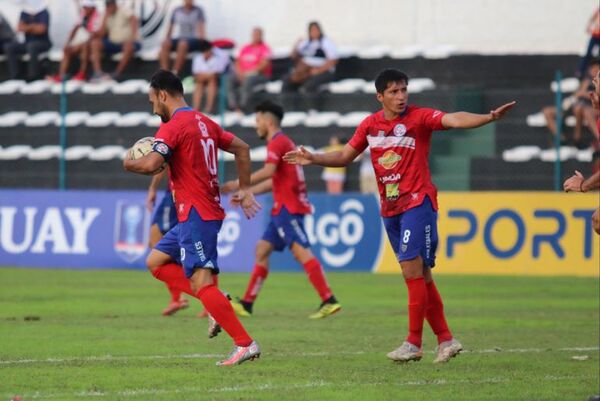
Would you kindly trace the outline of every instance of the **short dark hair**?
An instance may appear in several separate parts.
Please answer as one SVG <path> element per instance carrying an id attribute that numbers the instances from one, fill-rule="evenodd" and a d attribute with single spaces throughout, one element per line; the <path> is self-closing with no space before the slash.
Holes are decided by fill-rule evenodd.
<path id="1" fill-rule="evenodd" d="M 199 39 L 201 40 L 198 40 L 197 46 L 196 48 L 198 52 L 205 52 L 211 49 L 212 49 L 213 45 L 212 42 L 209 41 L 204 39 Z"/>
<path id="2" fill-rule="evenodd" d="M 157 91 L 163 90 L 173 96 L 183 96 L 184 92 L 182 83 L 179 77 L 169 71 L 161 69 L 156 72 L 152 77 L 150 83 L 151 88 Z"/>
<path id="3" fill-rule="evenodd" d="M 409 80 L 406 74 L 396 69 L 385 69 L 378 74 L 375 80 L 375 85 L 377 93 L 383 93 L 387 88 L 390 83 L 399 82 L 404 82 L 407 86 Z"/>
<path id="4" fill-rule="evenodd" d="M 262 102 L 255 107 L 255 112 L 269 113 L 273 115 L 277 118 L 279 123 L 283 120 L 284 114 L 284 110 L 281 105 L 270 100 L 267 100 Z"/>

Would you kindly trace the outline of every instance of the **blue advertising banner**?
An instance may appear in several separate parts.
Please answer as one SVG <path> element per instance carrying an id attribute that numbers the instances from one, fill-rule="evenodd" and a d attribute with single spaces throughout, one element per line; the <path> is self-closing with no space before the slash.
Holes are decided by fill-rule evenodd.
<path id="1" fill-rule="evenodd" d="M 151 215 L 145 207 L 146 192 L 142 191 L 65 191 L 43 190 L 1 190 L 0 195 L 0 266 L 13 266 L 84 269 L 89 268 L 133 268 L 144 269 Z M 383 253 L 383 233 L 376 198 L 366 195 L 329 196 L 322 193 L 309 196 L 315 208 L 315 214 L 306 217 L 305 226 L 314 253 L 327 269 L 350 271 L 374 269 Z M 255 244 L 261 237 L 270 217 L 270 196 L 260 196 L 259 201 L 263 206 L 263 213 L 252 220 L 246 219 L 241 211 L 226 206 L 227 217 L 218 236 L 219 264 L 224 271 L 249 272 L 253 268 Z M 296 270 L 300 268 L 288 252 L 274 254 L 270 266 L 275 270 Z M 224 197 L 223 204 L 228 204 Z"/>

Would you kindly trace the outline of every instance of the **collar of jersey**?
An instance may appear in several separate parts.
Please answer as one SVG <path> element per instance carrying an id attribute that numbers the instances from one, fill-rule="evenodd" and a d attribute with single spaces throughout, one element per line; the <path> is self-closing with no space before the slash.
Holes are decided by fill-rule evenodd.
<path id="1" fill-rule="evenodd" d="M 283 134 L 283 131 L 279 131 L 275 133 L 271 139 L 271 140 L 275 139 L 278 135 Z"/>
<path id="2" fill-rule="evenodd" d="M 400 113 L 397 117 L 392 120 L 388 120 L 386 119 L 384 114 L 384 110 L 381 110 L 381 112 L 380 117 L 385 121 L 393 121 L 400 118 L 404 117 L 407 113 L 409 109 L 409 105 L 407 105 L 402 113 Z"/>
<path id="3" fill-rule="evenodd" d="M 177 112 L 182 111 L 191 111 L 193 110 L 192 107 L 188 106 L 184 106 L 186 107 L 181 107 L 175 110 L 172 115 L 171 118 L 173 118 Z"/>

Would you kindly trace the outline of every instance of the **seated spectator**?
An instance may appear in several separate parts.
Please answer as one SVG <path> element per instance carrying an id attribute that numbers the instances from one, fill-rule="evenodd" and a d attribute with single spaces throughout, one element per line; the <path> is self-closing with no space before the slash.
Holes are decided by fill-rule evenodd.
<path id="1" fill-rule="evenodd" d="M 307 93 L 314 93 L 318 91 L 320 86 L 334 79 L 335 67 L 338 62 L 338 55 L 336 47 L 332 41 L 324 35 L 322 30 L 318 22 L 311 22 L 308 27 L 308 39 L 300 39 L 294 47 L 291 57 L 295 64 L 291 74 L 284 79 L 282 91 L 287 92 L 295 91 L 302 87 Z"/>
<path id="2" fill-rule="evenodd" d="M 4 45 L 13 41 L 14 39 L 14 32 L 10 25 L 1 12 L 0 15 L 0 54 L 4 54 Z"/>
<path id="3" fill-rule="evenodd" d="M 230 108 L 236 110 L 240 111 L 247 108 L 249 99 L 255 87 L 266 82 L 270 79 L 272 73 L 271 50 L 263 41 L 263 33 L 262 29 L 257 27 L 252 30 L 252 42 L 244 46 L 241 50 L 236 60 L 234 68 L 234 74 L 231 74 L 228 81 L 229 91 L 228 98 Z"/>
<path id="4" fill-rule="evenodd" d="M 590 59 L 592 58 L 593 54 L 594 48 L 598 47 L 598 54 L 600 57 L 600 5 L 595 11 L 588 22 L 586 29 L 586 31 L 590 36 L 590 37 L 585 55 L 581 58 L 578 66 L 577 73 L 577 77 L 581 79 L 583 77 Z"/>
<path id="5" fill-rule="evenodd" d="M 181 72 L 187 57 L 188 51 L 197 51 L 201 39 L 205 39 L 205 16 L 202 8 L 195 5 L 193 0 L 185 0 L 184 5 L 179 7 L 174 10 L 168 27 L 166 37 L 162 44 L 161 51 L 159 57 L 161 69 L 169 70 L 171 52 L 174 48 L 176 52 L 176 57 L 171 71 L 177 75 Z M 173 28 L 175 28 L 175 35 L 173 35 Z"/>
<path id="6" fill-rule="evenodd" d="M 206 90 L 206 99 L 203 111 L 206 115 L 214 112 L 214 102 L 217 94 L 218 82 L 220 75 L 226 72 L 230 63 L 230 59 L 228 53 L 214 46 L 208 41 L 202 39 L 199 48 L 199 53 L 194 57 L 192 65 L 192 72 L 195 82 L 195 87 L 193 97 L 193 109 L 200 110 L 205 88 Z"/>
<path id="7" fill-rule="evenodd" d="M 94 34 L 90 44 L 91 50 L 91 57 L 94 73 L 92 79 L 96 80 L 101 79 L 118 79 L 122 74 L 132 58 L 134 54 L 141 46 L 138 40 L 138 22 L 136 17 L 125 8 L 117 6 L 116 0 L 106 0 L 106 9 L 104 19 L 98 32 Z M 122 52 L 122 57 L 113 73 L 109 76 L 103 73 L 101 63 L 103 52 L 110 54 L 114 54 Z"/>
<path id="8" fill-rule="evenodd" d="M 48 31 L 50 18 L 47 8 L 42 1 L 30 6 L 26 5 L 20 15 L 17 31 L 25 34 L 25 43 L 20 43 L 15 39 L 4 44 L 4 51 L 8 59 L 9 75 L 11 79 L 17 79 L 20 74 L 20 56 L 26 53 L 30 56 L 27 75 L 28 80 L 34 80 L 40 78 L 41 74 L 40 63 L 39 57 L 41 53 L 48 51 L 51 47 Z"/>
<path id="9" fill-rule="evenodd" d="M 593 90 L 592 78 L 597 74 L 600 67 L 600 63 L 596 61 L 589 65 L 587 76 L 583 79 L 577 92 L 565 100 L 564 105 L 568 105 L 565 111 L 573 114 L 576 122 L 571 139 L 564 133 L 561 138 L 561 144 L 566 145 L 573 145 L 580 149 L 584 149 L 588 148 L 590 144 L 583 139 L 583 126 L 585 124 L 595 137 L 598 137 L 596 122 L 596 116 L 591 103 L 589 92 Z M 542 110 L 546 120 L 547 126 L 553 136 L 557 136 L 556 115 L 557 111 L 555 106 L 547 106 Z"/>
<path id="10" fill-rule="evenodd" d="M 322 178 L 326 184 L 326 190 L 328 194 L 342 194 L 346 176 L 346 167 L 324 167 L 322 174 Z M 340 151 L 344 148 L 344 144 L 338 135 L 330 136 L 329 145 L 320 150 L 325 153 L 331 152 Z"/>
<path id="11" fill-rule="evenodd" d="M 50 78 L 56 82 L 61 82 L 65 77 L 68 72 L 72 57 L 79 55 L 80 63 L 78 72 L 73 76 L 73 80 L 86 81 L 86 73 L 89 61 L 90 47 L 90 38 L 99 30 L 101 20 L 100 15 L 96 8 L 95 0 L 81 0 L 82 7 L 80 21 L 74 26 L 69 35 L 65 46 L 63 49 L 63 58 L 61 61 L 58 74 Z"/>

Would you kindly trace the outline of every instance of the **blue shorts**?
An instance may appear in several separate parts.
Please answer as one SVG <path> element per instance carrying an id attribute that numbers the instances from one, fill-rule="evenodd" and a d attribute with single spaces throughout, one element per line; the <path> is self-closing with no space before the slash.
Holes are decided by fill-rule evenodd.
<path id="1" fill-rule="evenodd" d="M 177 212 L 174 204 L 172 194 L 170 190 L 166 190 L 165 194 L 157 208 L 155 209 L 151 225 L 156 224 L 163 235 L 167 233 L 173 227 L 178 224 Z"/>
<path id="2" fill-rule="evenodd" d="M 107 54 L 114 54 L 119 53 L 123 51 L 123 44 L 114 43 L 107 38 L 104 38 L 103 41 L 104 48 L 104 52 Z M 140 42 L 135 42 L 134 45 L 134 51 L 139 51 L 141 47 L 141 46 Z"/>
<path id="3" fill-rule="evenodd" d="M 196 51 L 200 48 L 201 40 L 196 38 L 179 38 L 175 39 L 171 39 L 171 50 L 174 51 L 177 49 L 177 46 L 180 41 L 184 41 L 187 42 L 188 46 L 188 52 L 192 52 Z"/>
<path id="4" fill-rule="evenodd" d="M 217 237 L 223 221 L 219 220 L 206 221 L 201 218 L 192 206 L 187 220 L 176 225 L 161 239 L 155 247 L 155 249 L 167 254 L 177 263 L 183 266 L 186 277 L 190 278 L 196 269 L 201 268 L 207 268 L 213 270 L 213 274 L 218 274 L 219 272 L 217 261 L 218 254 L 217 249 Z"/>
<path id="5" fill-rule="evenodd" d="M 423 257 L 424 265 L 431 268 L 435 266 L 435 252 L 438 244 L 437 221 L 437 212 L 433 208 L 430 198 L 426 196 L 422 204 L 403 213 L 395 216 L 382 218 L 389 240 L 399 262 L 413 259 L 419 256 Z"/>
<path id="6" fill-rule="evenodd" d="M 284 250 L 286 246 L 291 248 L 294 242 L 305 248 L 310 248 L 310 244 L 304 228 L 304 215 L 300 214 L 290 214 L 286 208 L 283 206 L 278 215 L 272 215 L 269 223 L 263 235 L 262 239 L 271 243 L 276 251 L 280 251 Z"/>

